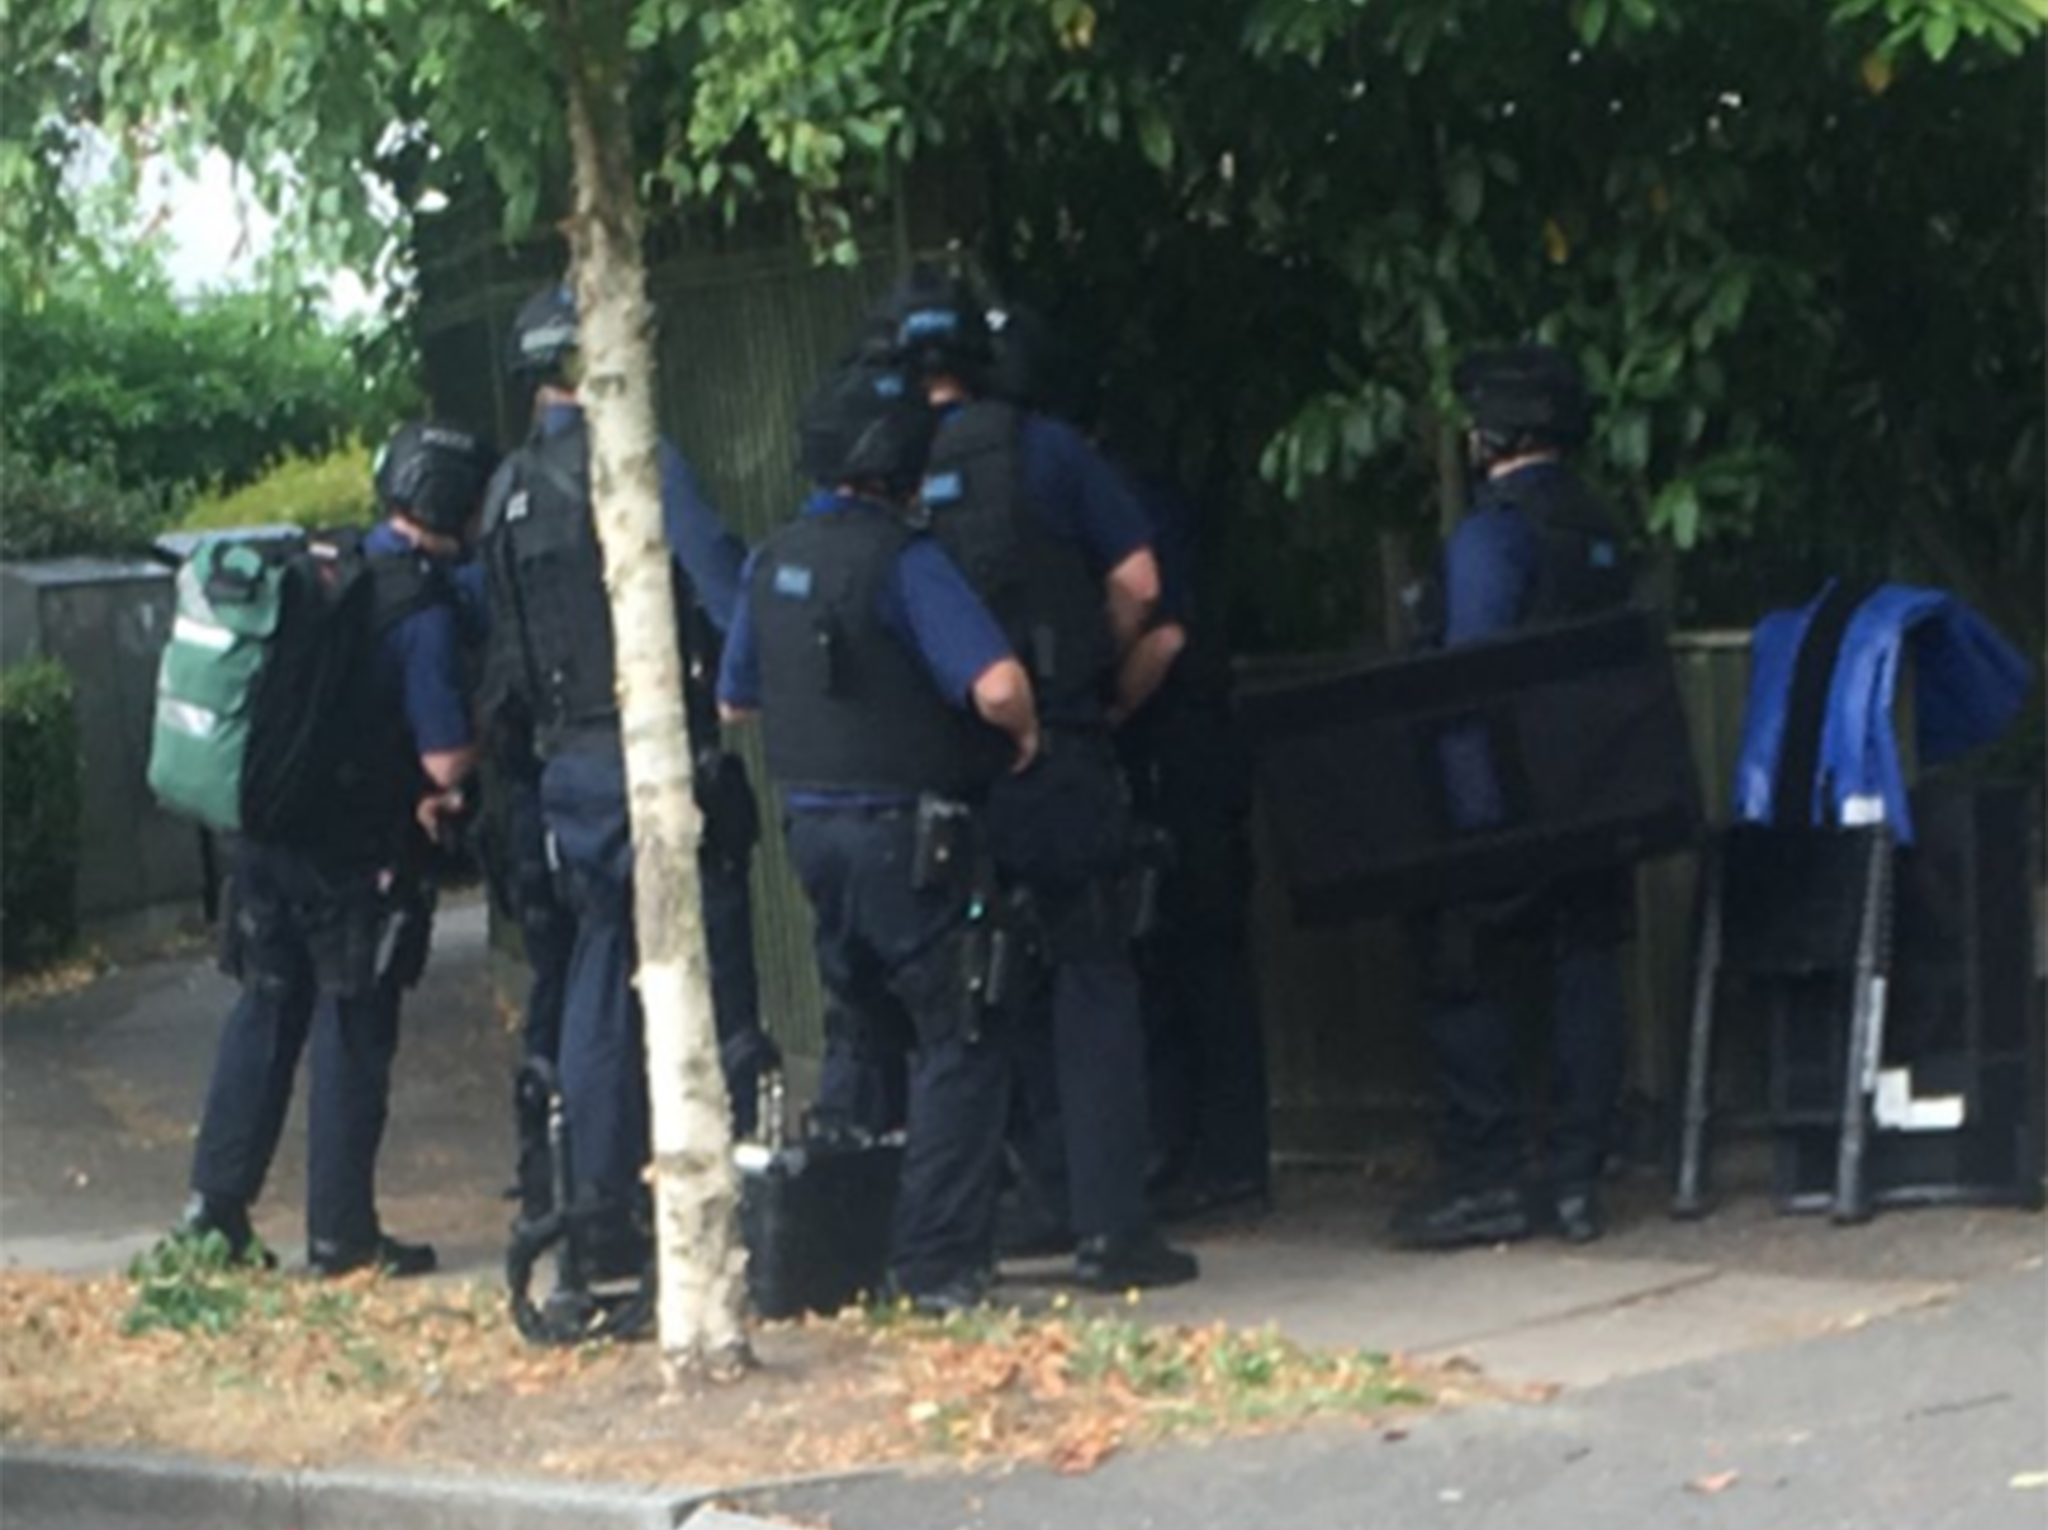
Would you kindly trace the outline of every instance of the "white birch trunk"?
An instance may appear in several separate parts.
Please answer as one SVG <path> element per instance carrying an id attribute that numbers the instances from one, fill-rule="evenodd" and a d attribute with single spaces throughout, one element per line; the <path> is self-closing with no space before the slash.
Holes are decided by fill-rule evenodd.
<path id="1" fill-rule="evenodd" d="M 579 389 L 589 426 L 591 487 L 611 609 L 633 852 L 638 995 L 645 1021 L 660 1287 L 658 1342 L 671 1375 L 731 1375 L 751 1359 L 743 1318 L 745 1254 L 737 1233 L 737 1188 L 712 1010 L 696 857 L 701 825 L 692 795 L 676 605 L 661 511 L 652 345 L 638 201 L 627 129 L 624 6 L 572 1 L 556 13 L 564 41 L 575 188 L 571 236 L 583 371 Z"/>

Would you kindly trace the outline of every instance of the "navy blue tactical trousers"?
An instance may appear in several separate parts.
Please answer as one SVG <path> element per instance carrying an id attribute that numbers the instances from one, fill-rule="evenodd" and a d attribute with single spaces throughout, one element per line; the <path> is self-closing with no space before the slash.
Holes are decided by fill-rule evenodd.
<path id="1" fill-rule="evenodd" d="M 1625 1019 L 1617 946 L 1604 944 L 1561 944 L 1549 965 L 1549 1107 L 1544 1152 L 1546 1177 L 1553 1186 L 1584 1185 L 1597 1181 L 1607 1156 L 1624 1066 Z M 1429 1014 L 1428 1033 L 1445 1100 L 1440 1157 L 1449 1177 L 1464 1187 L 1512 1184 L 1522 1172 L 1524 1152 L 1524 1070 L 1523 1023 L 1498 993 L 1480 992 L 1437 1005 Z"/>
<path id="2" fill-rule="evenodd" d="M 1035 990 L 1038 1001 L 1017 1017 L 1011 1039 L 1022 1096 L 1019 1148 L 1045 1199 L 1056 1207 L 1064 1200 L 1071 1229 L 1081 1237 L 1133 1233 L 1148 1222 L 1143 1185 L 1150 1148 L 1144 1026 L 1127 930 L 1114 908 L 1113 890 L 1128 844 L 1128 824 L 1116 762 L 1105 740 L 1089 734 L 1058 734 L 1032 770 L 997 782 L 988 801 L 988 837 L 1002 877 L 1031 893 L 1042 929 L 1049 975 Z"/>
<path id="3" fill-rule="evenodd" d="M 353 1250 L 372 1246 L 381 1233 L 375 1205 L 375 1164 L 387 1121 L 391 1069 L 397 1046 L 400 990 L 417 977 L 417 963 L 397 964 L 391 936 L 400 901 L 379 871 L 329 869 L 297 851 L 242 841 L 234 853 L 223 962 L 243 987 L 220 1038 L 192 1165 L 191 1188 L 209 1197 L 248 1205 L 259 1196 L 281 1137 L 301 1056 L 311 1040 L 307 1204 L 309 1241 Z M 424 927 L 412 935 L 424 960 Z M 411 909 L 423 921 L 423 904 Z"/>
<path id="4" fill-rule="evenodd" d="M 631 982 L 637 950 L 633 929 L 632 858 L 622 762 L 614 747 L 562 751 L 544 765 L 540 790 L 541 811 L 559 864 L 569 924 L 557 1058 L 578 1188 L 616 1204 L 637 1194 L 650 1147 L 643 1021 Z M 707 854 L 699 857 L 702 903 L 716 1030 L 729 1055 L 758 1056 L 752 1049 L 727 1046 L 736 1036 L 759 1034 L 758 987 L 752 947 L 751 906 L 745 860 Z M 727 1071 L 736 1132 L 751 1130 L 755 1109 L 755 1071 L 750 1062 L 739 1077 Z"/>
<path id="5" fill-rule="evenodd" d="M 956 892 L 912 887 L 915 818 L 908 808 L 888 811 L 804 811 L 791 813 L 787 832 L 792 861 L 815 913 L 815 946 L 822 980 L 838 1004 L 861 1016 L 863 1034 L 907 1040 L 914 1048 L 908 1069 L 906 1143 L 892 1237 L 891 1271 L 899 1288 L 916 1294 L 980 1272 L 992 1264 L 994 1216 L 1009 1075 L 1003 1047 L 974 1033 L 961 1006 L 963 899 Z"/>
<path id="6" fill-rule="evenodd" d="M 1021 1099 L 1019 1149 L 1038 1195 L 1055 1210 L 1063 1208 L 1070 1228 L 1079 1237 L 1131 1233 L 1144 1227 L 1148 1219 L 1143 1187 L 1151 1140 L 1147 1101 L 1145 1043 L 1136 973 L 1127 959 L 1062 961 L 1054 967 L 1043 1006 L 1021 1017 L 1011 1042 Z"/>
<path id="7" fill-rule="evenodd" d="M 532 978 L 522 1028 L 522 1055 L 554 1062 L 559 1056 L 563 1012 L 574 945 L 575 921 L 562 898 L 548 850 L 538 779 L 507 779 L 502 788 L 506 794 L 504 825 L 510 888 Z"/>
<path id="8" fill-rule="evenodd" d="M 631 878 L 632 860 L 623 773 L 616 751 L 568 750 L 546 761 L 541 780 L 542 811 L 554 842 L 574 931 L 563 1010 L 558 1063 L 574 1171 L 573 1196 L 613 1207 L 630 1206 L 639 1196 L 649 1149 L 648 1097 L 641 1013 L 631 985 L 635 956 Z"/>
<path id="9" fill-rule="evenodd" d="M 1154 1145 L 1164 1170 L 1204 1181 L 1234 1184 L 1265 1181 L 1269 1162 L 1269 1110 L 1263 1038 L 1259 1023 L 1256 978 L 1243 932 L 1169 928 L 1144 944 L 1139 967 L 1144 994 Z"/>

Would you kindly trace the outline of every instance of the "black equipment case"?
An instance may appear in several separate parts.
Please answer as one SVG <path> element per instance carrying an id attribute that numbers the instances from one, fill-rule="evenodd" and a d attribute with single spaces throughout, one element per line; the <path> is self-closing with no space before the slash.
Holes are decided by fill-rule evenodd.
<path id="1" fill-rule="evenodd" d="M 1558 875 L 1622 865 L 1693 842 L 1702 825 L 1697 772 L 1662 625 L 1647 613 L 1630 610 L 1290 683 L 1244 697 L 1244 710 L 1258 747 L 1262 795 L 1297 921 L 1332 922 L 1525 892 Z"/>
<path id="2" fill-rule="evenodd" d="M 748 1255 L 748 1287 L 753 1306 L 761 1318 L 784 1318 L 807 1312 L 832 1313 L 861 1297 L 879 1293 L 886 1271 L 902 1151 L 899 1140 L 852 1136 L 810 1139 L 783 1148 L 744 1143 L 735 1153 L 741 1179 L 741 1224 Z"/>

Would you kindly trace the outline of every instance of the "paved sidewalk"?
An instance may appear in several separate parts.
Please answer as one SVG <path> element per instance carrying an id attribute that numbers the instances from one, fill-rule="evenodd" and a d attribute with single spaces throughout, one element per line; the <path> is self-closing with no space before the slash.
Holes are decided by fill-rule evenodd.
<path id="1" fill-rule="evenodd" d="M 1815 1363 L 1851 1371 L 1881 1338 L 1875 1365 L 1913 1364 L 1928 1408 L 1998 1393 L 1978 1423 L 2047 1388 L 2042 1301 L 2040 1216 L 1959 1209 L 1890 1214 L 1860 1229 L 1774 1216 L 1758 1190 L 1740 1186 L 1718 1216 L 1684 1225 L 1664 1216 L 1662 1188 L 1645 1180 L 1616 1186 L 1613 1235 L 1584 1251 L 1548 1241 L 1434 1257 L 1392 1251 L 1380 1235 L 1394 1190 L 1353 1171 L 1285 1175 L 1280 1210 L 1261 1224 L 1198 1235 L 1205 1277 L 1193 1286 L 1148 1296 L 1144 1310 L 1157 1319 L 1272 1324 L 1307 1342 L 1468 1359 L 1499 1378 L 1564 1388 L 1547 1409 L 1491 1408 L 1418 1427 L 1429 1448 L 1385 1453 L 1353 1431 L 1333 1446 L 1331 1432 L 1138 1458 L 1044 1499 L 1071 1506 L 1072 1519 L 1040 1511 L 1030 1476 L 982 1487 L 949 1478 L 782 1495 L 790 1510 L 848 1525 L 1217 1524 L 1252 1522 L 1549 1525 L 1515 1518 L 1512 1462 L 1585 1476 L 1569 1442 L 1580 1425 L 1669 1475 L 1697 1457 L 1687 1443 L 1771 1402 Z M 233 987 L 197 958 L 128 967 L 74 994 L 10 1008 L 0 1029 L 0 1262 L 69 1271 L 113 1269 L 157 1238 L 182 1204 L 193 1122 Z M 433 1238 L 451 1276 L 492 1276 L 500 1267 L 509 1215 L 511 1023 L 492 1009 L 480 907 L 449 911 L 428 980 L 408 1001 L 380 1191 L 386 1225 L 403 1236 Z M 520 1517 L 507 1506 L 522 1490 L 501 1484 L 491 1506 L 440 1493 L 380 1522 L 420 1526 L 671 1523 L 702 1499 L 694 1489 L 614 1504 L 624 1519 L 534 1489 Z M 290 1264 L 302 1251 L 303 1123 L 296 1114 L 256 1224 Z M 1833 1523 L 1708 1510 L 1720 1500 L 1679 1498 L 1653 1518 L 1585 1518 L 1584 1525 Z M 283 1519 L 259 1512 L 221 1524 L 350 1524 L 311 1512 L 304 1481 L 235 1489 L 300 1506 Z M 1403 1493 L 1355 1517 L 1333 1516 L 1368 1458 L 1404 1466 L 1370 1480 Z M 22 1486 L 61 1468 L 13 1450 L 4 1476 L 11 1511 L 23 1510 Z M 1260 1511 L 1271 1493 L 1329 1495 L 1326 1515 Z M 122 1521 L 9 1515 L 9 1526 L 110 1530 Z M 1485 1440 L 1501 1452 L 1483 1471 L 1464 1472 L 1461 1445 Z M 1182 1480 L 1213 1477 L 1200 1491 L 1233 1512 L 1194 1511 Z M 1938 1374 L 1945 1344 L 1986 1376 Z M 1883 1513 L 1843 1525 L 1937 1524 Z M 1645 1513 L 1652 1499 L 1619 1490 L 1615 1503 Z M 1741 1402 L 1728 1388 L 1752 1383 L 1772 1390 Z M 126 1463 L 126 1480 L 147 1482 L 152 1463 Z M 2012 1474 L 2048 1466 L 2046 1444 Z M 1875 1450 L 1882 1429 L 1853 1435 Z M 1991 1530 L 2003 1519 L 1953 1520 Z M 2003 1347 L 1980 1332 L 2003 1324 Z M 1411 1481 L 1415 1460 L 1438 1464 Z"/>
<path id="2" fill-rule="evenodd" d="M 65 1271 L 116 1269 L 159 1237 L 183 1207 L 194 1132 L 217 1040 L 237 989 L 203 956 L 122 967 L 76 993 L 9 1007 L 0 1028 L 0 1262 Z M 511 1082 L 518 1050 L 511 1022 L 492 1009 L 482 904 L 471 899 L 442 910 L 427 978 L 405 1001 L 388 1131 L 380 1165 L 380 1212 L 394 1234 L 435 1241 L 447 1269 L 477 1273 L 500 1266 L 511 1208 L 499 1198 L 512 1170 Z M 304 1073 L 276 1164 L 255 1217 L 258 1230 L 288 1263 L 304 1257 Z"/>

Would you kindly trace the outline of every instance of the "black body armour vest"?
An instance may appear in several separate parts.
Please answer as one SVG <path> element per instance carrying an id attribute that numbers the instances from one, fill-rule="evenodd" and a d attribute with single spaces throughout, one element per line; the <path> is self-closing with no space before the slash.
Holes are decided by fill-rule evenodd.
<path id="1" fill-rule="evenodd" d="M 533 442 L 514 454 L 495 483 L 485 511 L 484 534 L 493 619 L 493 664 L 502 664 L 530 711 L 537 747 L 544 756 L 553 753 L 577 733 L 617 725 L 613 638 L 600 549 L 588 496 L 588 431 L 581 423 Z"/>
<path id="2" fill-rule="evenodd" d="M 1530 625 L 1590 616 L 1627 605 L 1631 594 L 1631 574 L 1618 526 L 1605 504 L 1571 470 L 1544 469 L 1516 474 L 1480 486 L 1473 508 L 1513 508 L 1522 514 L 1538 534 L 1541 551 L 1535 587 L 1519 622 Z"/>
<path id="3" fill-rule="evenodd" d="M 1024 495 L 1018 410 L 997 401 L 978 401 L 957 409 L 942 424 L 929 456 L 922 496 L 931 531 L 996 618 L 1031 677 L 1041 713 L 1053 721 L 1094 721 L 1100 717 L 1114 660 L 1101 583 L 1089 569 L 1080 549 L 1051 535 Z"/>
<path id="4" fill-rule="evenodd" d="M 914 534 L 879 509 L 806 515 L 771 538 L 759 551 L 747 595 L 760 666 L 763 739 L 769 774 L 783 789 L 974 796 L 1003 768 L 1008 754 L 997 731 L 942 698 L 923 664 L 881 620 L 879 600 L 901 551 Z"/>

